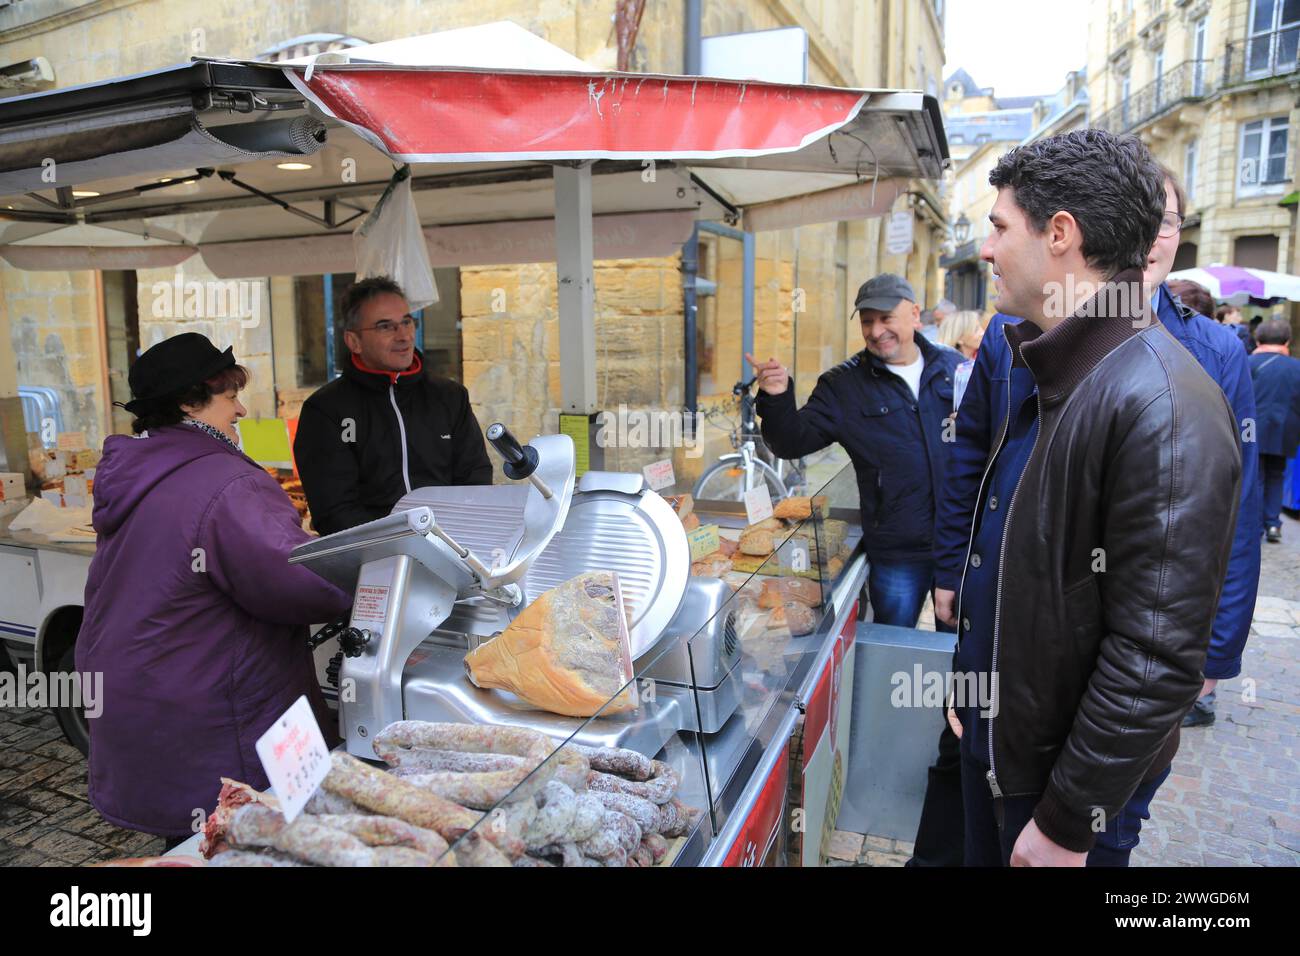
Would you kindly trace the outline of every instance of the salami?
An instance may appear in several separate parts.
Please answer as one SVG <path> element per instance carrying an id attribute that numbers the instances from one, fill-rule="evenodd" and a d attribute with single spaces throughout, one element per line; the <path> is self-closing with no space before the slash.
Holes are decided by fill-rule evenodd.
<path id="1" fill-rule="evenodd" d="M 676 772 L 664 762 L 652 761 L 653 775 L 650 780 L 640 781 L 626 780 L 615 775 L 594 770 L 590 772 L 587 779 L 588 789 L 595 791 L 623 793 L 642 798 L 656 804 L 663 804 L 672 799 L 680 781 Z"/>
<path id="2" fill-rule="evenodd" d="M 322 814 L 314 817 L 314 821 L 324 826 L 350 833 L 370 847 L 389 846 L 406 847 L 436 859 L 446 852 L 449 846 L 446 840 L 434 831 L 416 826 L 396 818 L 369 814 Z"/>
<path id="3" fill-rule="evenodd" d="M 471 753 L 443 750 L 385 747 L 381 750 L 377 742 L 376 751 L 383 761 L 396 768 L 393 772 L 400 776 L 433 772 L 480 773 L 524 768 L 531 769 L 533 765 L 524 757 L 501 754 Z"/>
<path id="4" fill-rule="evenodd" d="M 653 762 L 639 752 L 622 748 L 591 748 L 573 745 L 574 749 L 586 757 L 592 770 L 616 774 L 638 781 L 648 780 L 654 775 Z"/>
<path id="5" fill-rule="evenodd" d="M 660 819 L 659 807 L 647 800 L 629 794 L 618 792 L 594 792 L 593 795 L 609 809 L 622 813 L 634 820 L 644 832 L 657 832 Z"/>
<path id="6" fill-rule="evenodd" d="M 658 833 L 647 833 L 643 835 L 641 846 L 650 852 L 653 864 L 658 864 L 666 857 L 668 850 L 668 843 L 665 837 Z"/>
<path id="7" fill-rule="evenodd" d="M 322 785 L 327 791 L 341 795 L 370 810 L 433 830 L 450 842 L 457 840 L 477 823 L 481 815 L 366 764 L 340 751 L 332 753 L 333 766 Z M 521 841 L 510 839 L 508 834 L 487 832 L 487 838 L 513 859 L 525 851 Z"/>
<path id="8" fill-rule="evenodd" d="M 322 825 L 309 817 L 301 817 L 288 824 L 279 812 L 267 807 L 253 804 L 239 808 L 232 816 L 228 830 L 228 838 L 232 846 L 245 849 L 259 847 L 274 849 L 318 866 L 349 867 L 381 865 L 430 866 L 435 861 L 432 857 L 412 851 L 396 854 L 392 852 L 404 848 L 381 848 L 384 852 L 374 851 L 359 839 L 345 832 Z"/>

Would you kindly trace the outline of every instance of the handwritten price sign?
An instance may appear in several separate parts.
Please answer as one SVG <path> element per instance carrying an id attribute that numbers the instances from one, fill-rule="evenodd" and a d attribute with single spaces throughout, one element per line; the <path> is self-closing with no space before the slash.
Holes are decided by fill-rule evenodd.
<path id="1" fill-rule="evenodd" d="M 304 694 L 256 741 L 256 751 L 279 802 L 286 820 L 292 823 L 329 772 L 331 764 L 329 753 L 314 715 Z"/>

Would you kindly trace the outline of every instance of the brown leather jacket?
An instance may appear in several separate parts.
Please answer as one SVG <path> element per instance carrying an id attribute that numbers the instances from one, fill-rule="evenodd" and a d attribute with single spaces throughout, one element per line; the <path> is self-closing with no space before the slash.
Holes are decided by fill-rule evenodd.
<path id="1" fill-rule="evenodd" d="M 1047 334 L 1028 321 L 1005 328 L 1015 362 L 1033 372 L 1040 396 L 1039 434 L 1009 508 L 993 644 L 999 708 L 993 720 L 992 772 L 1003 796 L 1042 794 L 1034 818 L 1045 835 L 1066 848 L 1083 852 L 1139 785 L 1171 764 L 1181 719 L 1198 696 L 1211 629 L 1227 565 L 1239 496 L 1242 455 L 1231 409 L 1218 386 L 1148 310 L 1140 294 L 1107 302 L 1103 293 Z M 1137 283 L 1140 272 L 1117 275 L 1115 284 Z"/>

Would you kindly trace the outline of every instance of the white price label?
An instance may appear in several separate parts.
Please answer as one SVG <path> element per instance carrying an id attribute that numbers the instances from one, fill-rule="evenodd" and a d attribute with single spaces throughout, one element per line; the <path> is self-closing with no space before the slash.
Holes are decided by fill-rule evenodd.
<path id="1" fill-rule="evenodd" d="M 769 491 L 766 484 L 762 484 L 744 493 L 744 502 L 749 524 L 754 524 L 771 517 L 773 513 L 773 509 Z"/>
<path id="2" fill-rule="evenodd" d="M 331 766 L 331 760 L 318 724 L 304 694 L 256 741 L 255 748 L 287 821 L 293 821 L 328 774 Z"/>
<path id="3" fill-rule="evenodd" d="M 651 490 L 657 491 L 675 484 L 675 478 L 672 460 L 666 459 L 647 465 L 643 468 L 643 473 Z"/>

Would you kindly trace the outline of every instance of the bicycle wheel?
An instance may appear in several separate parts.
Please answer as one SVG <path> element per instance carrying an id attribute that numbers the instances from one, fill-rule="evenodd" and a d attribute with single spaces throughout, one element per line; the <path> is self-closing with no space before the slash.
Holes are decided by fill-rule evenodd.
<path id="1" fill-rule="evenodd" d="M 742 462 L 738 459 L 721 459 L 703 473 L 693 489 L 693 496 L 696 500 L 741 501 L 747 489 Z M 753 463 L 755 487 L 758 481 L 766 482 L 773 503 L 787 496 L 785 485 L 772 467 L 762 460 L 754 459 Z"/>

